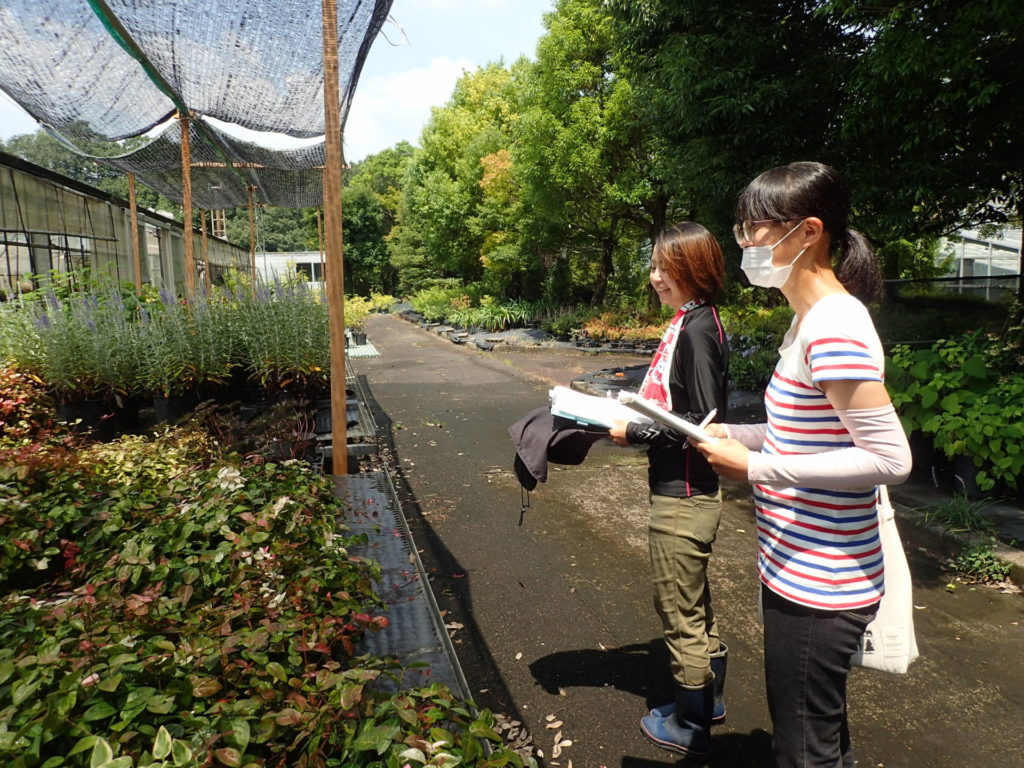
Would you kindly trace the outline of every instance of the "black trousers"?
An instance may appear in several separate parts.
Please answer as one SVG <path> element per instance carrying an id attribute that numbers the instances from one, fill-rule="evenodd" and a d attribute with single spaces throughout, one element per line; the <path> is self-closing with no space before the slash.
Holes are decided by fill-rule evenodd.
<path id="1" fill-rule="evenodd" d="M 847 680 L 851 662 L 865 628 L 877 611 L 877 604 L 851 611 L 818 610 L 791 602 L 762 585 L 765 672 L 767 697 L 773 725 L 773 749 L 778 768 L 853 768 L 854 764 L 847 719 Z"/>

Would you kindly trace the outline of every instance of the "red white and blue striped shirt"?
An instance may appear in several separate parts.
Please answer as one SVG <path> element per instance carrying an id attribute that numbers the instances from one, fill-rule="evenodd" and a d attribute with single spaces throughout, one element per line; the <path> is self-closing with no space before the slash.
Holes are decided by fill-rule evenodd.
<path id="1" fill-rule="evenodd" d="M 808 487 L 788 488 L 754 485 L 754 498 L 759 542 L 758 569 L 761 581 L 776 593 L 794 602 L 823 610 L 849 610 L 878 602 L 884 590 L 883 565 L 876 510 L 877 486 L 843 492 Z M 819 453 L 854 446 L 850 436 L 818 384 L 823 381 L 841 379 L 882 381 L 884 368 L 883 350 L 865 305 L 847 294 L 838 294 L 819 299 L 798 326 L 796 317 L 780 348 L 780 358 L 765 394 L 767 429 L 761 453 L 780 455 Z"/>

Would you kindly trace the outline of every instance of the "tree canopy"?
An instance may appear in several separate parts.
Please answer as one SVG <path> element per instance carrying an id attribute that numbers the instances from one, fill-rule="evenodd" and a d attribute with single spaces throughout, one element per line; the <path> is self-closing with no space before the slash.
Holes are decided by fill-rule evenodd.
<path id="1" fill-rule="evenodd" d="M 492 63 L 462 75 L 446 104 L 435 108 L 415 147 L 405 142 L 364 159 L 345 172 L 346 283 L 354 292 L 406 292 L 455 281 L 472 294 L 567 303 L 637 302 L 646 287 L 646 260 L 650 245 L 666 224 L 685 219 L 700 221 L 719 236 L 732 267 L 738 262 L 730 234 L 736 196 L 755 174 L 793 160 L 819 160 L 839 167 L 854 192 L 854 225 L 875 240 L 890 276 L 932 273 L 937 237 L 970 227 L 1019 223 L 1024 205 L 1024 153 L 1021 148 L 1024 15 L 1014 0 L 871 0 L 556 0 L 533 60 Z M 125 180 L 40 134 L 14 138 L 2 148 L 123 197 Z M 260 245 L 277 251 L 317 248 L 316 211 L 266 210 L 260 213 Z M 247 211 L 228 212 L 228 238 L 248 246 Z M 144 191 L 142 205 L 159 205 L 153 192 Z"/>

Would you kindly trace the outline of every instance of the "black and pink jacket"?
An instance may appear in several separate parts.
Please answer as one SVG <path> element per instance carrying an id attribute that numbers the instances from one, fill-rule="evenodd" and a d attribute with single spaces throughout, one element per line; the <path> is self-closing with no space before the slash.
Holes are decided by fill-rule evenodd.
<path id="1" fill-rule="evenodd" d="M 699 423 L 712 409 L 717 408 L 716 422 L 725 422 L 727 415 L 727 396 L 729 345 L 716 306 L 706 303 L 686 313 L 671 365 L 669 383 L 673 412 L 694 423 Z M 679 498 L 716 493 L 719 488 L 718 476 L 699 452 L 690 448 L 684 436 L 663 425 L 633 423 L 627 427 L 627 438 L 631 444 L 648 446 L 649 468 L 649 486 L 652 494 Z"/>

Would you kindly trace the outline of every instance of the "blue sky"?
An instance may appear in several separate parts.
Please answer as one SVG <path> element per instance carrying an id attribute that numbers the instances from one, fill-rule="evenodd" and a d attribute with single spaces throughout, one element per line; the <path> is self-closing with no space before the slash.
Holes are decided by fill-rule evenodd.
<path id="1" fill-rule="evenodd" d="M 542 15 L 553 8 L 554 0 L 395 0 L 390 13 L 395 23 L 386 23 L 368 56 L 353 101 L 345 131 L 346 161 L 354 162 L 405 139 L 415 144 L 432 108 L 446 103 L 461 72 L 501 59 L 509 64 L 522 54 L 534 59 L 537 40 L 543 33 Z M 0 91 L 0 140 L 36 130 L 35 122 Z M 249 138 L 256 138 L 252 133 L 239 132 Z M 270 141 L 285 146 L 288 141 Z"/>

